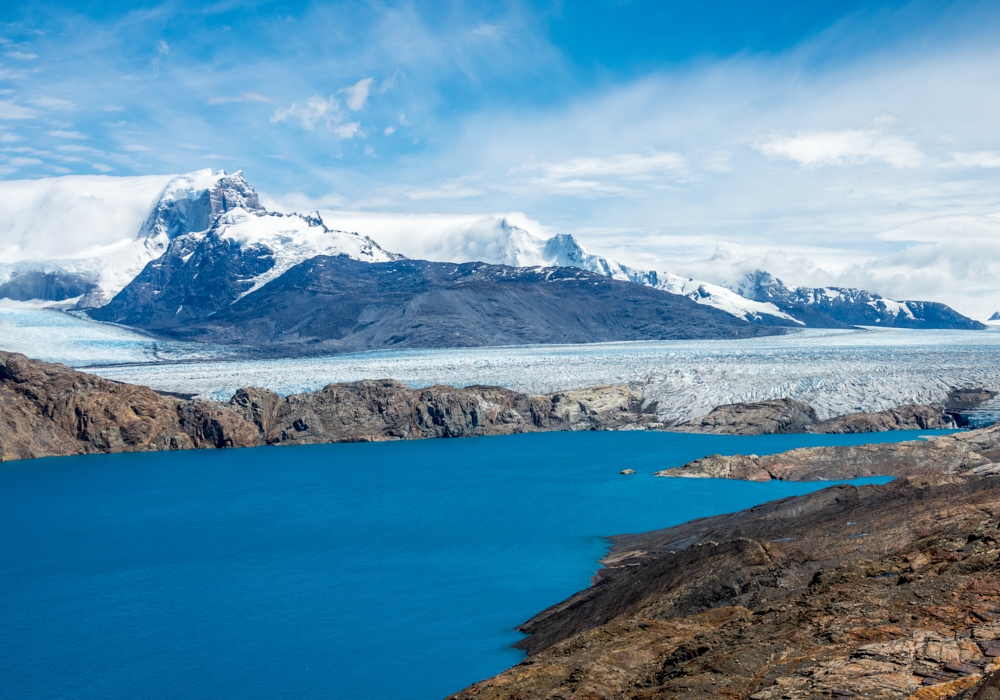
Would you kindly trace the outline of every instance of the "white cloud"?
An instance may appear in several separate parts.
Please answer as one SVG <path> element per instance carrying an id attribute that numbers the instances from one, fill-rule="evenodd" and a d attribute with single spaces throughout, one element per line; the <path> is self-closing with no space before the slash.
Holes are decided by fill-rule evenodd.
<path id="1" fill-rule="evenodd" d="M 105 173 L 110 172 L 114 170 L 114 168 L 105 164 L 101 163 L 92 163 L 92 168 L 100 172 Z"/>
<path id="2" fill-rule="evenodd" d="M 476 182 L 477 178 L 473 176 L 441 181 L 430 187 L 416 187 L 406 191 L 406 196 L 410 201 L 431 200 L 464 199 L 483 195 L 487 191 Z"/>
<path id="3" fill-rule="evenodd" d="M 78 131 L 62 130 L 51 130 L 46 132 L 48 135 L 60 138 L 81 140 L 89 138 L 88 136 Z"/>
<path id="4" fill-rule="evenodd" d="M 394 126 L 390 125 L 391 126 L 387 126 L 384 130 L 384 135 L 389 136 L 393 134 L 396 130 Z"/>
<path id="5" fill-rule="evenodd" d="M 573 158 L 554 164 L 534 167 L 544 170 L 549 177 L 561 179 L 565 178 L 610 175 L 631 179 L 648 179 L 655 174 L 670 173 L 684 169 L 686 162 L 684 156 L 678 153 L 668 152 L 657 152 L 649 155 L 621 154 L 604 158 L 592 157 L 581 157 Z M 525 166 L 531 170 L 533 166 Z"/>
<path id="6" fill-rule="evenodd" d="M 164 55 L 169 54 L 170 50 L 170 46 L 166 41 L 161 39 L 157 43 L 156 47 L 157 51 L 160 55 Z"/>
<path id="7" fill-rule="evenodd" d="M 902 138 L 875 130 L 841 130 L 835 131 L 800 132 L 793 136 L 776 135 L 757 145 L 761 153 L 772 158 L 782 158 L 794 161 L 804 166 L 837 165 L 841 166 L 862 164 L 872 161 L 881 161 L 898 168 L 917 167 L 925 161 L 925 156 L 915 144 Z"/>
<path id="8" fill-rule="evenodd" d="M 347 94 L 346 105 L 352 111 L 359 111 L 365 107 L 374 79 L 369 77 L 361 80 L 352 86 L 341 90 Z"/>
<path id="9" fill-rule="evenodd" d="M 36 158 L 17 156 L 9 159 L 7 163 L 12 166 L 19 167 L 44 164 L 42 160 Z"/>
<path id="10" fill-rule="evenodd" d="M 36 96 L 28 100 L 31 104 L 40 107 L 67 110 L 75 109 L 76 105 L 71 101 L 64 99 L 45 96 Z"/>
<path id="11" fill-rule="evenodd" d="M 213 97 L 208 100 L 208 103 L 214 105 L 219 104 L 255 102 L 270 103 L 275 101 L 266 96 L 255 92 L 244 92 L 237 96 L 225 96 Z"/>
<path id="12" fill-rule="evenodd" d="M 30 119 L 34 119 L 37 115 L 35 111 L 27 107 L 8 101 L 0 100 L 0 119 L 17 120 Z"/>
<path id="13" fill-rule="evenodd" d="M 37 54 L 33 53 L 17 51 L 7 52 L 6 55 L 17 60 L 33 60 L 38 58 Z"/>
<path id="14" fill-rule="evenodd" d="M 957 167 L 970 168 L 1000 168 L 1000 153 L 993 151 L 980 151 L 976 152 L 958 152 L 953 154 L 952 161 L 946 165 Z"/>
<path id="15" fill-rule="evenodd" d="M 99 175 L 71 176 L 27 180 L 0 180 L 0 262 L 7 263 L 78 256 L 86 251 L 133 239 L 172 175 L 122 178 Z"/>
<path id="16" fill-rule="evenodd" d="M 278 108 L 271 119 L 272 124 L 289 121 L 298 121 L 303 128 L 312 132 L 318 122 L 324 121 L 329 131 L 342 140 L 350 139 L 359 134 L 361 130 L 360 122 L 345 122 L 346 118 L 338 100 L 332 96 L 326 99 L 318 95 L 314 95 L 303 102 L 296 102 L 286 108 Z"/>
<path id="17" fill-rule="evenodd" d="M 628 153 L 602 157 L 576 157 L 552 163 L 528 162 L 519 168 L 524 171 L 537 171 L 542 174 L 528 179 L 532 186 L 554 193 L 588 195 L 623 193 L 632 185 L 640 183 L 655 183 L 666 179 L 673 181 L 685 174 L 687 162 L 684 156 L 675 152 L 653 152 L 646 155 Z"/>

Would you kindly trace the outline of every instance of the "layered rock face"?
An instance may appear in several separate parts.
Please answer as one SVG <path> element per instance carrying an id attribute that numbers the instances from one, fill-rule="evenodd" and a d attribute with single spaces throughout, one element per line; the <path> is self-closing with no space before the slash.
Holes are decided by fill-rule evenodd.
<path id="1" fill-rule="evenodd" d="M 642 413 L 642 394 L 626 387 L 598 387 L 586 390 L 543 395 L 522 394 L 498 387 L 475 386 L 462 389 L 446 386 L 412 389 L 396 380 L 368 380 L 359 382 L 329 385 L 320 391 L 283 398 L 270 391 L 254 388 L 240 390 L 229 403 L 231 407 L 260 431 L 262 441 L 268 444 L 307 443 L 495 435 L 550 430 L 592 430 L 640 426 L 654 420 L 655 416 Z"/>
<path id="2" fill-rule="evenodd" d="M 0 353 L 0 461 L 60 455 L 254 445 L 258 443 L 257 430 L 232 411 L 209 402 L 185 401 L 161 395 L 145 387 L 116 383 L 69 369 L 63 366 L 33 361 L 19 354 Z"/>
<path id="3" fill-rule="evenodd" d="M 23 355 L 0 352 L 0 461 L 75 454 L 337 442 L 490 435 L 549 430 L 592 430 L 643 426 L 656 418 L 643 410 L 641 393 L 625 387 L 604 387 L 540 396 L 521 394 L 496 387 L 455 388 L 442 385 L 418 390 L 392 380 L 333 384 L 317 392 L 283 398 L 265 389 L 241 389 L 227 405 L 165 396 L 144 387 L 113 382 L 58 365 L 30 360 Z"/>
<path id="4" fill-rule="evenodd" d="M 763 481 L 777 480 L 798 481 L 848 479 L 871 476 L 900 476 L 946 474 L 1000 474 L 1000 425 L 985 429 L 921 440 L 889 444 L 796 449 L 785 453 L 761 456 L 753 455 L 711 455 L 676 468 L 665 469 L 655 474 L 665 477 L 718 478 Z"/>
<path id="5" fill-rule="evenodd" d="M 831 698 L 994 698 L 1000 685 L 993 673 L 1000 648 L 1000 478 L 940 474 L 933 477 L 906 477 L 884 486 L 838 486 L 729 515 L 703 519 L 658 532 L 618 538 L 594 586 L 545 611 L 520 628 L 531 635 L 520 644 L 530 656 L 512 669 L 454 695 L 459 700 L 518 700 L 548 698 L 703 700 L 715 697 L 760 700 Z"/>
<path id="6" fill-rule="evenodd" d="M 742 403 L 719 406 L 706 415 L 669 428 L 675 431 L 735 435 L 752 435 L 812 432 L 817 433 L 859 433 L 922 429 L 943 429 L 955 427 L 952 419 L 937 407 L 911 404 L 881 412 L 849 414 L 820 422 L 814 409 L 806 403 L 788 398 L 750 403 Z"/>

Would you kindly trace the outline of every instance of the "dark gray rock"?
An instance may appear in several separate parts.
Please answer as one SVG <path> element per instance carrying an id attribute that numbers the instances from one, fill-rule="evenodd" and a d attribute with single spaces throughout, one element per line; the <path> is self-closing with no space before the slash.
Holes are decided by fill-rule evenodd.
<path id="1" fill-rule="evenodd" d="M 7 281 L 0 285 L 0 298 L 22 301 L 37 299 L 56 301 L 62 301 L 86 294 L 92 283 L 90 276 L 59 271 L 29 270 L 15 270 Z"/>
<path id="2" fill-rule="evenodd" d="M 91 313 L 96 319 L 126 324 L 183 339 L 263 347 L 282 354 L 353 351 L 378 348 L 490 346 L 541 343 L 573 343 L 680 338 L 731 338 L 763 335 L 779 331 L 754 326 L 718 310 L 701 306 L 687 298 L 573 268 L 517 268 L 479 263 L 456 264 L 409 260 L 373 264 L 342 256 L 318 256 L 296 266 L 263 287 L 233 303 L 242 278 L 267 265 L 268 257 L 211 243 L 210 235 L 185 261 L 188 252 L 179 250 L 153 263 L 108 306 Z"/>

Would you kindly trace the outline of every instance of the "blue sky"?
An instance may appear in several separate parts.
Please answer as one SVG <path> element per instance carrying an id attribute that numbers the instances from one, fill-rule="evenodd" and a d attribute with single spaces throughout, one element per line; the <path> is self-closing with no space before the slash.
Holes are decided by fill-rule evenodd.
<path id="1" fill-rule="evenodd" d="M 997 298 L 993 214 L 1000 210 L 1000 13 L 996 3 L 746 2 L 593 1 L 589 2 L 155 2 L 6 3 L 0 14 L 0 178 L 13 179 L 72 174 L 143 175 L 211 168 L 240 169 L 274 202 L 288 207 L 377 213 L 402 217 L 519 212 L 541 233 L 567 231 L 625 262 L 720 278 L 749 265 L 764 265 L 793 281 L 865 285 L 894 296 L 937 296 L 973 277 L 983 310 Z M 953 246 L 957 234 L 971 243 Z"/>

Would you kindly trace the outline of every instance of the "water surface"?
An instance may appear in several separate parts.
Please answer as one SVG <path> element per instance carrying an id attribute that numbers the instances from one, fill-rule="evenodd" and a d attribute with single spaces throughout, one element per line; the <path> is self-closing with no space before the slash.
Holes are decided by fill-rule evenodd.
<path id="1" fill-rule="evenodd" d="M 508 437 L 57 458 L 0 464 L 0 697 L 11 698 L 414 699 L 438 698 L 517 663 L 523 655 L 509 647 L 521 636 L 512 629 L 538 611 L 587 586 L 608 544 L 603 535 L 650 530 L 820 488 L 828 484 L 765 483 L 654 478 L 653 471 L 712 453 L 769 453 L 800 446 L 914 439 L 916 435 L 727 437 L 636 432 L 534 434 Z M 634 476 L 619 476 L 624 467 L 637 470 Z"/>

